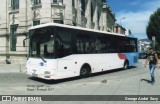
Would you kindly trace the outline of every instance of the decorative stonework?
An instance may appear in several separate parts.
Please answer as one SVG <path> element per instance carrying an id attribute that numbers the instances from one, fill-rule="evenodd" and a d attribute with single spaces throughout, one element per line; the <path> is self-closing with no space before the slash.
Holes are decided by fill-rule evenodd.
<path id="1" fill-rule="evenodd" d="M 16 18 L 14 13 L 13 15 L 10 15 L 10 25 L 14 25 L 17 24 L 18 25 L 19 24 L 19 20 L 17 16 Z"/>
<path id="2" fill-rule="evenodd" d="M 61 18 L 62 19 L 63 18 L 64 10 L 62 9 L 57 9 L 59 8 L 55 9 L 52 9 L 52 17 L 55 18 Z"/>
<path id="3" fill-rule="evenodd" d="M 37 9 L 33 11 L 33 19 L 40 18 L 41 17 L 40 12 L 40 11 L 41 10 Z"/>

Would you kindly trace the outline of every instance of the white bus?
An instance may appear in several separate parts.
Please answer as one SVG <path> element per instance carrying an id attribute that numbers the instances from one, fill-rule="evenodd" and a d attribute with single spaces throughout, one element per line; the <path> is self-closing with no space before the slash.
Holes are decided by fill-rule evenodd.
<path id="1" fill-rule="evenodd" d="M 89 29 L 53 23 L 47 23 L 29 28 L 29 37 L 28 35 L 29 43 L 29 52 L 26 65 L 27 73 L 32 76 L 48 80 L 54 80 L 72 77 L 79 76 L 84 77 L 88 77 L 91 73 L 95 73 L 104 71 L 109 70 L 121 68 L 127 69 L 129 65 L 132 66 L 138 64 L 137 40 L 136 38 L 127 37 L 121 34 L 118 34 Z"/>

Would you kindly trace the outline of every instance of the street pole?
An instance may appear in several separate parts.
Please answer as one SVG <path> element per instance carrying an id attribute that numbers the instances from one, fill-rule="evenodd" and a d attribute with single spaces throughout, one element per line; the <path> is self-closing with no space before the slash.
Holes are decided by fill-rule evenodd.
<path id="1" fill-rule="evenodd" d="M 10 23 L 9 18 L 9 17 L 7 13 L 8 13 L 8 8 L 9 10 L 8 4 L 8 0 L 6 0 L 6 63 L 8 64 L 12 63 L 10 62 L 11 60 L 10 61 L 9 48 L 9 31 L 8 26 L 9 28 L 9 21 Z"/>
<path id="2" fill-rule="evenodd" d="M 120 27 L 121 25 L 121 20 L 125 19 L 125 17 L 124 17 L 120 19 Z"/>

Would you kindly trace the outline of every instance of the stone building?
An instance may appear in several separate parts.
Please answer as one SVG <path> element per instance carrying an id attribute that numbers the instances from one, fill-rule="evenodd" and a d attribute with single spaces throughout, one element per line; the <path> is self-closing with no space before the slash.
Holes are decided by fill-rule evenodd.
<path id="1" fill-rule="evenodd" d="M 114 28 L 115 33 L 122 34 L 126 35 L 125 34 L 126 29 L 122 26 L 118 24 L 116 24 Z"/>
<path id="2" fill-rule="evenodd" d="M 27 36 L 27 29 L 32 26 L 52 22 L 64 24 L 69 25 L 78 26 L 86 28 L 95 29 L 99 30 L 106 31 L 114 32 L 115 18 L 114 14 L 110 10 L 109 6 L 106 5 L 106 1 L 104 0 L 1 0 L 0 13 L 0 63 L 5 63 L 6 59 L 12 63 L 18 63 L 22 64 L 25 63 L 25 59 L 28 51 L 28 47 L 23 47 L 23 41 Z"/>
<path id="3" fill-rule="evenodd" d="M 111 32 L 116 32 L 114 30 L 115 24 L 116 18 L 115 20 L 115 15 L 111 10 L 109 6 L 110 5 L 108 5 L 104 3 L 103 6 L 103 22 L 104 20 L 103 25 L 103 29 L 101 30 Z"/>
<path id="4" fill-rule="evenodd" d="M 148 50 L 151 46 L 152 41 L 148 39 L 140 39 L 138 42 L 139 53 L 140 52 L 147 52 Z"/>

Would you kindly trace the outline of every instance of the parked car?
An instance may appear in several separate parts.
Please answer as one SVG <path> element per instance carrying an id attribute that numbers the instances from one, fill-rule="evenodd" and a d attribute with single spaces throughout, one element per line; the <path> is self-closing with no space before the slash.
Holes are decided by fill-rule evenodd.
<path id="1" fill-rule="evenodd" d="M 147 57 L 147 53 L 143 52 L 139 52 L 139 59 L 146 59 Z"/>

